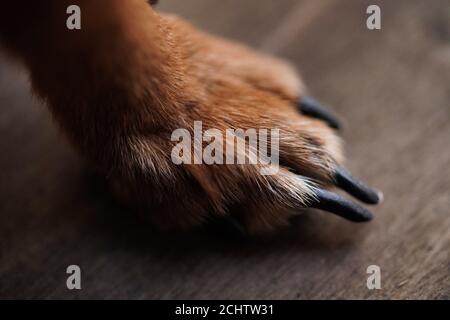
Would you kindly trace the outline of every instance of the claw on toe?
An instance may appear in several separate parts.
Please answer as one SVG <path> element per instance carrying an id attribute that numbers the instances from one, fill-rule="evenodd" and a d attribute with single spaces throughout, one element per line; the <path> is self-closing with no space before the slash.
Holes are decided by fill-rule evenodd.
<path id="1" fill-rule="evenodd" d="M 381 192 L 373 190 L 373 189 L 367 186 L 361 181 L 353 176 L 345 169 L 341 167 L 337 167 L 335 174 L 335 182 L 336 186 L 350 194 L 359 200 L 365 203 L 370 204 L 377 204 L 381 202 L 383 197 Z"/>
<path id="2" fill-rule="evenodd" d="M 228 214 L 214 218 L 211 222 L 221 233 L 224 233 L 231 238 L 243 240 L 249 238 L 250 235 L 249 232 L 244 224 L 236 218 L 229 214 Z"/>
<path id="3" fill-rule="evenodd" d="M 314 189 L 315 196 L 309 204 L 311 208 L 315 208 L 332 213 L 354 222 L 366 222 L 372 220 L 373 216 L 370 211 L 350 200 L 346 199 L 335 193 L 318 188 Z M 383 199 L 382 193 L 374 190 L 367 186 L 358 179 L 354 177 L 345 169 L 341 167 L 337 167 L 335 171 L 335 185 L 359 200 L 368 204 L 379 204 Z"/>
<path id="4" fill-rule="evenodd" d="M 339 129 L 341 125 L 338 119 L 330 110 L 314 99 L 305 95 L 300 101 L 298 106 L 301 112 L 306 115 L 320 119 L 324 121 L 331 127 L 335 129 Z"/>
<path id="5" fill-rule="evenodd" d="M 315 198 L 310 202 L 310 207 L 315 208 L 329 212 L 337 215 L 354 222 L 366 222 L 372 220 L 373 216 L 371 212 L 363 207 L 332 192 L 321 189 L 315 189 Z"/>

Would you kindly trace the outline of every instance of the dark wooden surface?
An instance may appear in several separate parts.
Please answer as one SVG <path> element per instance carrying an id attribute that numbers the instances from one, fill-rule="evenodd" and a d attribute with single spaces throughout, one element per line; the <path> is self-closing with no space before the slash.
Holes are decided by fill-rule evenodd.
<path id="1" fill-rule="evenodd" d="M 25 73 L 3 58 L 0 65 L 0 298 L 267 298 L 450 298 L 450 3 L 444 0 L 418 1 L 322 1 L 200 0 L 190 1 L 162 0 L 159 8 L 183 15 L 207 30 L 240 40 L 288 58 L 297 65 L 314 95 L 329 103 L 345 121 L 345 137 L 349 168 L 368 182 L 384 191 L 386 199 L 375 211 L 376 219 L 367 225 L 355 225 L 326 214 L 311 211 L 297 219 L 293 226 L 269 238 L 240 243 L 211 231 L 166 235 L 156 233 L 113 200 L 101 179 L 92 174 L 57 131 L 47 110 L 31 96 Z M 365 8 L 373 2 L 382 5 L 382 31 L 368 31 L 365 27 Z M 82 291 L 66 290 L 66 267 L 72 263 L 82 267 Z M 381 266 L 382 290 L 369 291 L 366 287 L 366 267 L 372 264 Z"/>

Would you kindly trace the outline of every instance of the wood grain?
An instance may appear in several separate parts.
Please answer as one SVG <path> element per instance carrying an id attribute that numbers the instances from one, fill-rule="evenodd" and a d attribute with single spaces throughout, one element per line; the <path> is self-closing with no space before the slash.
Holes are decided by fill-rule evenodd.
<path id="1" fill-rule="evenodd" d="M 332 1 L 322 8 L 311 9 L 311 1 L 203 0 L 188 1 L 162 0 L 160 8 L 187 17 L 203 28 L 277 53 L 293 61 L 301 71 L 312 93 L 332 106 L 345 122 L 344 136 L 350 169 L 365 180 L 384 191 L 386 199 L 380 207 L 374 208 L 376 219 L 367 225 L 355 225 L 328 215 L 312 211 L 298 218 L 292 226 L 269 238 L 239 242 L 211 230 L 202 230 L 186 234 L 157 234 L 111 198 L 102 179 L 93 175 L 58 132 L 47 110 L 31 96 L 25 73 L 5 58 L 0 61 L 0 211 L 0 298 L 127 299 L 211 298 L 312 299 L 332 298 L 450 299 L 450 6 L 448 1 Z M 382 7 L 382 31 L 368 31 L 365 26 L 365 8 L 374 2 Z M 82 269 L 82 291 L 66 290 L 66 266 L 77 263 Z M 372 264 L 380 265 L 382 275 L 382 290 L 371 291 L 366 288 L 366 267 Z M 314 18 L 304 22 L 303 10 L 312 10 Z"/>

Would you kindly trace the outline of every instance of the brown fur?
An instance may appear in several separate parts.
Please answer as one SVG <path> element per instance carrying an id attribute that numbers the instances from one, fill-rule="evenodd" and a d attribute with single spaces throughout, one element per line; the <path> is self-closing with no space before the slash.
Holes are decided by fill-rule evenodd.
<path id="1" fill-rule="evenodd" d="M 34 91 L 45 100 L 56 120 L 76 148 L 110 179 L 115 192 L 121 200 L 142 212 L 159 226 L 185 228 L 200 224 L 213 215 L 233 214 L 253 232 L 264 231 L 285 223 L 293 213 L 298 213 L 313 194 L 310 181 L 302 177 L 310 177 L 319 183 L 328 184 L 333 166 L 342 160 L 339 140 L 323 122 L 299 114 L 294 104 L 305 93 L 300 79 L 291 66 L 274 58 L 263 55 L 243 46 L 205 34 L 176 17 L 157 14 L 145 0 L 41 0 L 3 5 L 0 15 L 0 36 L 5 47 L 29 69 Z M 281 129 L 280 154 L 281 170 L 274 176 L 261 176 L 258 165 L 173 165 L 170 156 L 174 144 L 169 137 L 175 128 L 192 128 L 195 120 L 202 120 L 205 128 L 217 128 L 224 132 L 228 128 L 277 128 Z M 76 4 L 82 8 L 82 30 L 72 31 L 65 28 L 66 6 Z M 292 171 L 300 172 L 302 176 L 295 175 Z"/>

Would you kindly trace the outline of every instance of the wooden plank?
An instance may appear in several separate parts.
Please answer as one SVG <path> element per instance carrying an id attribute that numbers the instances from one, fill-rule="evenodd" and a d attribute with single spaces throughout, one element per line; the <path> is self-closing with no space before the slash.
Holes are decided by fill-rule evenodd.
<path id="1" fill-rule="evenodd" d="M 316 264 L 324 259 L 329 270 L 320 270 L 311 289 L 300 293 L 302 298 L 385 298 L 448 298 L 450 291 L 450 226 L 449 203 L 450 175 L 443 174 L 450 162 L 450 151 L 444 147 L 449 142 L 450 132 L 448 103 L 450 95 L 447 84 L 450 79 L 450 29 L 448 5 L 445 1 L 432 1 L 425 3 L 417 1 L 368 1 L 352 2 L 348 1 L 335 6 L 292 38 L 281 53 L 297 63 L 314 94 L 335 106 L 335 110 L 346 120 L 345 138 L 348 154 L 348 164 L 353 171 L 385 192 L 386 202 L 375 210 L 378 218 L 364 229 L 364 235 L 355 236 L 349 248 L 335 258 L 318 253 L 313 259 Z M 361 279 L 368 264 L 378 264 L 384 272 L 383 290 L 368 291 Z M 364 12 L 368 5 L 378 3 L 383 12 L 383 27 L 381 31 L 368 31 L 365 27 Z M 340 236 L 355 233 L 354 226 L 339 222 L 329 229 Z M 293 297 L 288 289 L 283 297 Z M 297 266 L 290 271 L 299 271 Z M 307 274 L 317 271 L 307 270 Z"/>
<path id="2" fill-rule="evenodd" d="M 273 30 L 292 8 L 299 4 L 304 2 L 304 0 L 284 0 L 271 3 L 270 1 L 248 0 L 242 1 L 236 0 L 214 1 L 204 0 L 181 1 L 175 0 L 166 0 L 159 3 L 157 9 L 163 12 L 173 13 L 182 16 L 203 29 L 211 33 L 222 36 L 229 37 L 239 40 L 254 46 L 258 46 L 263 39 Z"/>

